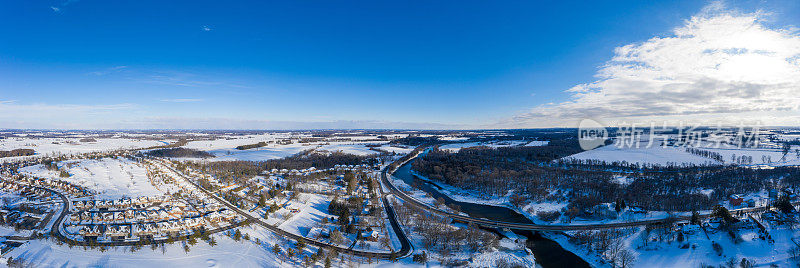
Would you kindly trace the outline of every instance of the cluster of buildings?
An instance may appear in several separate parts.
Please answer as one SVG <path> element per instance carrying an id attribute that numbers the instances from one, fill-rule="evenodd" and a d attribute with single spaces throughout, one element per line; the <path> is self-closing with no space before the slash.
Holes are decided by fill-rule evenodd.
<path id="1" fill-rule="evenodd" d="M 30 186 L 10 181 L 0 181 L 0 190 L 17 195 L 21 198 L 21 201 L 10 204 L 4 204 L 0 211 L 0 224 L 13 227 L 22 230 L 32 230 L 42 228 L 47 224 L 54 214 L 53 201 L 59 201 L 53 193 L 45 189 Z"/>
<path id="2" fill-rule="evenodd" d="M 733 207 L 754 207 L 763 205 L 767 202 L 771 203 L 777 201 L 781 197 L 785 197 L 792 201 L 798 200 L 798 195 L 794 193 L 791 189 L 787 188 L 782 190 L 772 189 L 768 190 L 768 197 L 763 199 L 763 196 L 755 195 L 743 195 L 733 194 L 728 197 L 728 203 Z"/>
<path id="3" fill-rule="evenodd" d="M 25 189 L 29 189 L 34 192 L 44 195 L 50 195 L 50 192 L 46 190 L 29 186 L 34 186 L 46 188 L 52 190 L 58 191 L 63 194 L 73 196 L 78 198 L 88 196 L 93 194 L 92 192 L 80 186 L 72 184 L 68 182 L 59 180 L 47 180 L 39 178 L 16 175 L 11 177 L 6 181 L 0 182 L 0 188 L 11 191 L 19 192 L 23 193 Z"/>
<path id="4" fill-rule="evenodd" d="M 198 230 L 207 230 L 224 227 L 241 222 L 243 218 L 232 211 L 226 209 L 220 204 L 216 202 L 197 202 L 190 204 L 182 200 L 174 200 L 169 195 L 157 197 L 149 197 L 127 198 L 112 200 L 88 200 L 72 201 L 70 213 L 63 225 L 65 233 L 78 240 L 119 241 L 137 241 L 141 239 L 165 239 L 171 236 L 189 235 Z"/>

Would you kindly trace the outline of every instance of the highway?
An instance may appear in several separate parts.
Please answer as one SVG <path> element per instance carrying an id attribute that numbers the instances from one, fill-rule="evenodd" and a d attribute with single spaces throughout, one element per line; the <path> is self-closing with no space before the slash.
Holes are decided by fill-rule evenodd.
<path id="1" fill-rule="evenodd" d="M 411 251 L 411 246 L 410 242 L 402 230 L 397 222 L 394 210 L 390 207 L 388 202 L 384 196 L 383 200 L 384 206 L 389 220 L 397 236 L 401 243 L 401 249 L 394 254 L 394 256 L 390 253 L 356 250 L 341 246 L 334 245 L 311 239 L 292 233 L 283 230 L 267 223 L 262 219 L 251 215 L 245 211 L 231 204 L 222 198 L 197 185 L 196 183 L 180 172 L 167 165 L 162 165 L 182 178 L 191 185 L 208 196 L 214 199 L 245 218 L 249 221 L 265 228 L 279 235 L 298 241 L 302 241 L 307 244 L 332 250 L 345 254 L 368 258 L 381 259 L 401 258 L 410 255 Z"/>

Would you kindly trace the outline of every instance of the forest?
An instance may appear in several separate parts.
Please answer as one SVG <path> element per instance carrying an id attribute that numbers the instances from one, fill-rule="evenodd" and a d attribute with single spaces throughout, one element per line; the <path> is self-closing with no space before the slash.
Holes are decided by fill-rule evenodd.
<path id="1" fill-rule="evenodd" d="M 311 149 L 286 158 L 261 161 L 216 161 L 204 163 L 202 162 L 184 162 L 188 165 L 195 169 L 202 170 L 210 173 L 218 179 L 225 182 L 232 181 L 239 183 L 244 183 L 254 176 L 259 175 L 266 171 L 274 169 L 300 170 L 312 167 L 319 169 L 326 169 L 331 168 L 337 165 L 357 165 L 365 162 L 370 156 L 360 156 L 336 152 L 325 154 L 315 153 Z"/>
<path id="2" fill-rule="evenodd" d="M 331 168 L 337 165 L 358 165 L 364 163 L 371 156 L 361 156 L 339 152 L 332 152 L 328 154 L 318 153 L 313 152 L 313 150 L 307 150 L 292 156 L 280 159 L 274 159 L 261 162 L 259 163 L 265 170 L 278 169 L 304 169 L 312 167 L 319 169 L 324 169 Z"/>
<path id="3" fill-rule="evenodd" d="M 254 144 L 241 145 L 236 147 L 234 147 L 238 150 L 245 150 L 252 149 L 256 148 L 263 147 L 267 146 L 267 143 L 262 141 Z"/>
<path id="4" fill-rule="evenodd" d="M 35 151 L 32 149 L 12 149 L 14 150 L 6 151 L 0 151 L 0 158 L 5 157 L 25 156 L 34 155 Z"/>
<path id="5" fill-rule="evenodd" d="M 687 166 L 649 167 L 624 163 L 609 163 L 602 161 L 557 160 L 581 150 L 566 140 L 550 142 L 550 146 L 510 147 L 493 148 L 485 147 L 464 148 L 454 153 L 434 148 L 417 158 L 412 164 L 413 170 L 429 179 L 462 188 L 502 196 L 512 192 L 516 205 L 523 205 L 525 200 L 534 202 L 545 201 L 569 202 L 568 212 L 576 216 L 601 203 L 623 202 L 630 206 L 640 206 L 650 210 L 687 211 L 708 209 L 726 199 L 729 195 L 753 192 L 765 189 L 800 188 L 800 169 L 793 167 L 780 167 L 773 169 L 754 169 L 745 167 L 717 165 L 711 166 Z M 629 183 L 620 183 L 618 178 L 627 178 Z"/>
<path id="6" fill-rule="evenodd" d="M 170 148 L 158 149 L 147 152 L 147 154 L 156 157 L 161 157 L 184 158 L 207 158 L 214 157 L 214 155 L 210 153 L 203 151 L 178 147 L 176 148 Z"/>

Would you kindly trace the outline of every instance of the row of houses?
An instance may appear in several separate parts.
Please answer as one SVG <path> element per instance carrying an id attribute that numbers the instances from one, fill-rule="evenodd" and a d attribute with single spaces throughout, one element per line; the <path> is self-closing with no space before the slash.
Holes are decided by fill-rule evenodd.
<path id="1" fill-rule="evenodd" d="M 115 224 L 130 223 L 158 222 L 162 221 L 196 217 L 222 210 L 223 206 L 216 202 L 211 203 L 199 202 L 191 205 L 181 200 L 173 200 L 168 196 L 161 197 L 146 197 L 131 199 L 107 200 L 93 200 L 73 201 L 73 210 L 68 219 L 69 223 L 92 224 L 104 224 L 111 223 Z"/>
<path id="2" fill-rule="evenodd" d="M 4 191 L 16 193 L 24 197 L 34 200 L 39 200 L 44 201 L 51 200 L 54 198 L 51 192 L 46 190 L 25 185 L 7 182 L 0 182 L 0 188 Z"/>
<path id="3" fill-rule="evenodd" d="M 82 211 L 86 210 L 91 211 L 116 210 L 141 209 L 170 201 L 171 197 L 167 195 L 162 196 L 145 196 L 134 198 L 123 198 L 115 200 L 80 200 L 71 202 L 73 211 Z"/>
<path id="4" fill-rule="evenodd" d="M 79 186 L 60 180 L 49 180 L 38 178 L 15 175 L 16 176 L 5 177 L 9 180 L 0 183 L 0 187 L 4 189 L 16 191 L 20 191 L 21 187 L 32 186 L 36 186 L 58 191 L 78 198 L 92 195 L 91 191 Z"/>
<path id="5" fill-rule="evenodd" d="M 114 224 L 87 224 L 65 223 L 64 229 L 67 235 L 86 241 L 96 240 L 101 241 L 125 241 L 143 239 L 154 239 L 159 240 L 170 236 L 189 235 L 200 229 L 216 228 L 220 228 L 241 222 L 245 219 L 229 210 L 220 210 L 200 217 L 176 219 L 158 222 L 142 223 Z"/>

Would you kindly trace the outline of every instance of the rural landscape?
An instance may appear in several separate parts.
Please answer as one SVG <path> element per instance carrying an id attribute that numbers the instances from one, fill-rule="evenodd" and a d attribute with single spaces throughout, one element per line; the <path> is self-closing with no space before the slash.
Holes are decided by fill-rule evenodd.
<path id="1" fill-rule="evenodd" d="M 40 2 L 0 0 L 0 267 L 542 267 L 621 267 L 800 267 L 800 27 L 800 2 L 785 0 L 753 1 L 443 1 L 437 2 L 341 1 L 123 1 L 57 0 Z"/>

